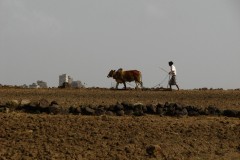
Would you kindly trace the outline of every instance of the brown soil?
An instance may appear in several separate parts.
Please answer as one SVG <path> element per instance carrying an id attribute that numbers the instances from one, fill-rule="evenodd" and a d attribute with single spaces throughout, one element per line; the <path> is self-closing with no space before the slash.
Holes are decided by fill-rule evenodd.
<path id="1" fill-rule="evenodd" d="M 239 118 L 232 118 L 221 116 L 172 117 L 166 116 L 149 115 L 141 116 L 109 116 L 105 115 L 101 116 L 65 115 L 33 114 L 18 112 L 14 111 L 9 113 L 0 112 L 0 160 L 9 159 L 106 159 L 112 160 L 119 159 L 205 159 L 240 159 L 240 122 Z M 86 104 L 98 105 L 102 104 L 107 105 L 119 102 L 126 101 L 134 103 L 139 102 L 146 104 L 153 104 L 169 102 L 175 102 L 179 103 L 206 107 L 212 105 L 222 109 L 229 109 L 240 110 L 240 91 L 218 91 L 214 90 L 200 91 L 185 90 L 177 91 L 141 91 L 129 90 L 125 91 L 119 90 L 93 89 L 6 89 L 0 88 L 0 98 L 1 104 L 5 104 L 9 100 L 16 100 L 27 99 L 31 101 L 37 101 L 42 98 L 46 99 L 50 102 L 54 100 L 64 107 L 75 106 Z"/>

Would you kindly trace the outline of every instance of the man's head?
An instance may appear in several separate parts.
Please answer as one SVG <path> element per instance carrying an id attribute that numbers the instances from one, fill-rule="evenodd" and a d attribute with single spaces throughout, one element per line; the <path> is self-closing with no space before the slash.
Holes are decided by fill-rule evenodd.
<path id="1" fill-rule="evenodd" d="M 169 66 L 172 66 L 173 64 L 173 62 L 171 60 L 169 63 Z"/>

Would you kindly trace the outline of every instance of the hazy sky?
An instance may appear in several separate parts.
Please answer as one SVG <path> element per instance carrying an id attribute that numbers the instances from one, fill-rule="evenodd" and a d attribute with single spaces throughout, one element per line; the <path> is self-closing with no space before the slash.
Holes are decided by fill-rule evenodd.
<path id="1" fill-rule="evenodd" d="M 49 86 L 58 86 L 58 78 L 60 74 L 66 73 L 76 80 L 80 80 L 89 87 L 110 87 L 113 80 L 107 78 L 108 71 L 122 67 L 124 70 L 137 69 L 143 73 L 143 82 L 145 87 L 153 87 L 163 81 L 167 74 L 158 67 L 169 70 L 168 61 L 173 60 L 177 70 L 177 78 L 180 88 L 189 89 L 204 87 L 222 88 L 227 89 L 240 88 L 240 4 L 240 0 L 67 0 L 0 0 L 0 84 L 19 85 L 25 84 L 29 85 L 38 80 L 46 81 Z M 167 80 L 162 83 L 162 86 L 167 87 Z"/>

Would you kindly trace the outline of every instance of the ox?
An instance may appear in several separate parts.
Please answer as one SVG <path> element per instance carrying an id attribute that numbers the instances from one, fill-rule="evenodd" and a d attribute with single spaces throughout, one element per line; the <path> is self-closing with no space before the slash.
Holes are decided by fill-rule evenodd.
<path id="1" fill-rule="evenodd" d="M 132 70 L 122 71 L 124 70 L 120 68 L 120 69 L 116 70 L 118 71 L 112 70 L 110 71 L 107 77 L 111 77 L 116 80 L 117 84 L 116 85 L 116 89 L 118 89 L 118 87 L 119 83 L 123 83 L 124 85 L 125 90 L 126 88 L 126 82 L 130 82 L 135 81 L 136 87 L 137 89 L 138 87 L 138 85 L 143 86 L 142 80 L 142 76 L 140 71 L 136 70 Z"/>

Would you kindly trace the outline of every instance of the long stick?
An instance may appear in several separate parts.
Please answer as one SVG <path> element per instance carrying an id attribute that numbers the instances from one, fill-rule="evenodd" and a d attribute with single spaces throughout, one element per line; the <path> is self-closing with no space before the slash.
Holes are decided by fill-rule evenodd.
<path id="1" fill-rule="evenodd" d="M 170 73 L 163 68 L 159 67 L 159 68 L 169 74 Z M 169 81 L 168 79 L 167 89 L 169 87 L 170 75 L 169 76 Z"/>
<path id="2" fill-rule="evenodd" d="M 159 68 L 167 73 L 170 73 L 167 71 L 163 68 L 159 67 Z"/>

